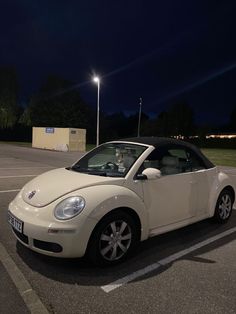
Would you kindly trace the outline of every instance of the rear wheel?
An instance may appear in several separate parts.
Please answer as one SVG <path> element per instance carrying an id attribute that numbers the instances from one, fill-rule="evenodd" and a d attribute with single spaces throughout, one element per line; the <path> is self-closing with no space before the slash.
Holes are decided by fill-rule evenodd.
<path id="1" fill-rule="evenodd" d="M 131 216 L 124 212 L 120 211 L 115 211 L 102 219 L 98 224 L 95 229 L 93 233 L 89 242 L 88 249 L 88 255 L 91 261 L 96 264 L 103 265 L 110 265 L 118 263 L 124 260 L 127 256 L 132 250 L 135 246 L 138 241 L 138 237 L 137 228 L 134 220 Z"/>
<path id="2" fill-rule="evenodd" d="M 232 192 L 226 189 L 221 192 L 219 196 L 216 204 L 215 213 L 214 217 L 216 221 L 220 223 L 224 223 L 227 222 L 230 217 L 232 212 L 233 201 L 233 197 Z"/>

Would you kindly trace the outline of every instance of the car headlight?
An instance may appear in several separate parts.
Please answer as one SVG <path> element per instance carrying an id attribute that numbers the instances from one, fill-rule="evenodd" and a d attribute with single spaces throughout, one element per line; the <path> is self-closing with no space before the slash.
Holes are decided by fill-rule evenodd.
<path id="1" fill-rule="evenodd" d="M 55 217 L 60 220 L 65 220 L 70 219 L 74 217 L 80 213 L 84 209 L 85 205 L 85 201 L 82 197 L 78 196 L 74 196 L 65 199 L 58 204 L 55 208 L 54 213 Z"/>

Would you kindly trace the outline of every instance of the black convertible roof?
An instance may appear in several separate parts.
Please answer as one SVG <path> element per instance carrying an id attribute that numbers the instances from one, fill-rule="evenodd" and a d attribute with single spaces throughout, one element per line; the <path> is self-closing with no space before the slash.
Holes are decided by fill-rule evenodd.
<path id="1" fill-rule="evenodd" d="M 172 138 L 164 137 L 134 137 L 132 138 L 128 138 L 122 139 L 123 141 L 140 143 L 143 144 L 152 145 L 156 147 L 160 145 L 161 144 L 176 144 L 181 145 L 194 146 L 190 144 L 181 140 L 176 139 Z"/>
<path id="2" fill-rule="evenodd" d="M 202 159 L 207 169 L 208 168 L 212 168 L 216 166 L 205 156 L 203 154 L 198 147 L 182 140 L 174 139 L 175 138 L 159 137 L 132 137 L 134 138 L 130 138 L 122 139 L 122 141 L 139 143 L 141 144 L 145 144 L 154 146 L 156 148 L 161 145 L 176 145 L 184 147 L 189 149 L 195 152 L 195 154 L 199 156 L 198 157 Z"/>

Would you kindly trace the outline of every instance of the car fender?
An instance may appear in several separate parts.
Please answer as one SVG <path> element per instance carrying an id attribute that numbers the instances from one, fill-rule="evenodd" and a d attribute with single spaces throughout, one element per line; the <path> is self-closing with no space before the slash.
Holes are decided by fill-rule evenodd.
<path id="1" fill-rule="evenodd" d="M 135 193 L 131 190 L 127 188 L 122 186 L 112 185 L 99 185 L 85 188 L 78 191 L 80 196 L 84 198 L 86 202 L 86 206 L 83 214 L 87 216 L 92 219 L 99 221 L 107 214 L 112 211 L 119 208 L 128 208 L 134 211 L 138 216 L 140 220 L 141 226 L 141 240 L 147 239 L 148 235 L 148 212 L 142 199 Z"/>
<path id="2" fill-rule="evenodd" d="M 209 204 L 209 215 L 210 217 L 214 216 L 215 211 L 215 207 L 219 196 L 223 189 L 224 190 L 227 186 L 231 186 L 234 190 L 235 192 L 235 184 L 229 175 L 223 171 L 219 170 L 218 171 L 215 182 L 212 184 L 212 188 L 210 193 Z"/>

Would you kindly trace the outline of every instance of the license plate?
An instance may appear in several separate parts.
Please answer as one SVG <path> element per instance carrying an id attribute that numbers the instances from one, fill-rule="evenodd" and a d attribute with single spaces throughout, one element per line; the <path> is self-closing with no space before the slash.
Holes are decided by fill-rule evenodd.
<path id="1" fill-rule="evenodd" d="M 16 230 L 21 233 L 23 233 L 23 223 L 22 221 L 18 219 L 9 212 L 8 213 L 8 221 L 11 226 Z"/>

